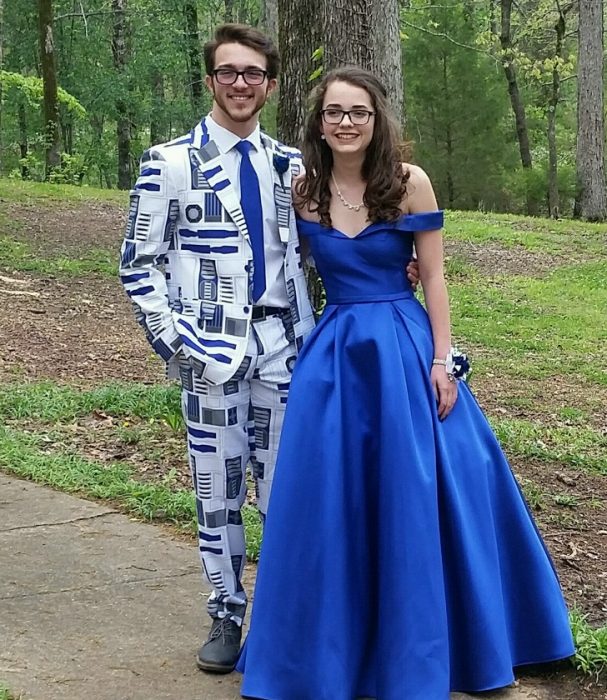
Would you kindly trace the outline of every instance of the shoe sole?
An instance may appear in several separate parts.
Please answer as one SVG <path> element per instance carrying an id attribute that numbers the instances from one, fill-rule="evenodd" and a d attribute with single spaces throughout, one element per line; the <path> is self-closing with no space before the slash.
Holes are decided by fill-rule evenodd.
<path id="1" fill-rule="evenodd" d="M 235 668 L 235 664 L 229 666 L 211 663 L 202 661 L 201 659 L 197 657 L 196 662 L 197 662 L 197 666 L 200 670 L 208 673 L 221 674 L 227 674 L 232 672 Z"/>

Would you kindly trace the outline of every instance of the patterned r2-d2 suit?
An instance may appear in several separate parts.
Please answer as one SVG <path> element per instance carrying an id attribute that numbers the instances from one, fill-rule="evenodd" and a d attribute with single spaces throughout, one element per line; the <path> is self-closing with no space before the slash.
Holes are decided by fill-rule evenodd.
<path id="1" fill-rule="evenodd" d="M 240 623 L 246 607 L 246 595 L 240 582 L 245 559 L 245 542 L 240 510 L 246 495 L 245 467 L 251 461 L 261 512 L 265 514 L 293 361 L 315 321 L 307 294 L 291 198 L 291 178 L 302 169 L 299 151 L 285 147 L 263 133 L 260 139 L 269 163 L 273 182 L 260 184 L 273 190 L 280 240 L 284 248 L 284 269 L 289 310 L 253 323 L 251 296 L 253 264 L 249 234 L 236 189 L 228 177 L 217 145 L 209 136 L 205 119 L 189 135 L 149 149 L 142 157 L 140 175 L 131 196 L 130 210 L 121 257 L 120 276 L 153 349 L 168 363 L 169 376 L 180 377 L 182 385 L 182 406 L 187 429 L 188 449 L 198 512 L 200 553 L 204 571 L 214 590 L 209 600 L 209 613 L 217 618 L 229 615 Z"/>

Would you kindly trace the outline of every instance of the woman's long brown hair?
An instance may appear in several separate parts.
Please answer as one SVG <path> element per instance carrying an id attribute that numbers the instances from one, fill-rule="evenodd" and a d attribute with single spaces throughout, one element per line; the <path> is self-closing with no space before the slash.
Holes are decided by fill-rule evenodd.
<path id="1" fill-rule="evenodd" d="M 378 79 L 368 71 L 355 67 L 343 67 L 328 72 L 311 96 L 312 107 L 306 124 L 302 149 L 306 171 L 305 176 L 296 184 L 297 205 L 318 214 L 323 225 L 328 227 L 332 225 L 329 209 L 331 199 L 330 180 L 333 163 L 332 151 L 321 135 L 321 112 L 327 87 L 337 80 L 364 89 L 370 96 L 375 114 L 373 136 L 367 149 L 362 168 L 362 178 L 367 183 L 363 201 L 368 210 L 368 217 L 371 222 L 396 220 L 402 212 L 402 201 L 405 195 L 409 171 L 403 170 L 402 161 L 406 156 L 406 147 L 401 145 L 398 125 L 391 113 L 385 89 Z"/>

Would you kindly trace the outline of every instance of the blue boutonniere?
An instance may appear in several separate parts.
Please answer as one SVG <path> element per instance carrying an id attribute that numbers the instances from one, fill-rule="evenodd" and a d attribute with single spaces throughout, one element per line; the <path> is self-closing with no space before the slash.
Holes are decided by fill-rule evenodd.
<path id="1" fill-rule="evenodd" d="M 290 165 L 288 156 L 283 155 L 275 152 L 273 155 L 273 165 L 275 169 L 279 175 L 281 185 L 284 190 L 285 186 L 283 176 L 289 169 Z"/>
<path id="2" fill-rule="evenodd" d="M 289 159 L 287 156 L 277 153 L 273 153 L 273 164 L 276 171 L 281 175 L 285 173 L 289 168 Z"/>

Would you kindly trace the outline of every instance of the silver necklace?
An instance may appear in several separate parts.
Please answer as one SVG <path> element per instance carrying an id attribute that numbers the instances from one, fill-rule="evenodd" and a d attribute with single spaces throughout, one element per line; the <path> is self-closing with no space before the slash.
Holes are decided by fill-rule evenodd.
<path id="1" fill-rule="evenodd" d="M 331 171 L 332 180 L 335 186 L 338 197 L 343 205 L 349 209 L 358 212 L 364 206 L 364 202 L 357 204 L 353 204 L 346 200 L 342 194 L 334 176 L 333 171 Z"/>

